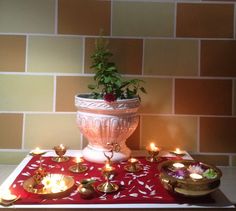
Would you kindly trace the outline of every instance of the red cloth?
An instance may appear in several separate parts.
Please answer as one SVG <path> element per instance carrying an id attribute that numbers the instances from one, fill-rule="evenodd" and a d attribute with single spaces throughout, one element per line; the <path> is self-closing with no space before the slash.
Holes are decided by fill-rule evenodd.
<path id="1" fill-rule="evenodd" d="M 143 168 L 143 170 L 137 173 L 131 173 L 124 171 L 124 166 L 128 164 L 124 162 L 113 164 L 116 169 L 117 175 L 111 180 L 120 186 L 119 190 L 117 192 L 106 194 L 97 191 L 95 197 L 88 200 L 82 199 L 77 191 L 77 186 L 75 185 L 71 192 L 59 198 L 47 198 L 44 196 L 31 193 L 28 192 L 23 189 L 23 182 L 28 178 L 33 176 L 35 171 L 39 165 L 39 156 L 34 156 L 20 173 L 10 187 L 12 192 L 17 195 L 21 195 L 21 199 L 14 203 L 17 204 L 98 204 L 121 203 L 185 203 L 189 201 L 184 198 L 171 194 L 166 190 L 164 189 L 159 180 L 158 164 L 149 162 L 143 157 L 138 158 Z M 71 165 L 75 165 L 74 158 L 70 157 L 69 161 L 62 163 L 57 163 L 52 161 L 51 157 L 43 157 L 43 162 L 42 166 L 50 173 L 57 173 L 72 176 L 76 182 L 81 181 L 82 179 L 94 177 L 98 179 L 95 186 L 105 181 L 101 173 L 101 169 L 105 164 L 97 164 L 86 161 L 83 164 L 88 166 L 88 171 L 84 173 L 71 173 L 68 169 Z M 168 159 L 166 158 L 161 158 L 161 161 Z"/>

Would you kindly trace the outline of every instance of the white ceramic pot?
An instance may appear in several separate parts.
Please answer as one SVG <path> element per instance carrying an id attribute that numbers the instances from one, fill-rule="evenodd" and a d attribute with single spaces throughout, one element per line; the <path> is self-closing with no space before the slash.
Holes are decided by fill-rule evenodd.
<path id="1" fill-rule="evenodd" d="M 90 99 L 88 94 L 82 94 L 75 96 L 75 104 L 77 108 L 77 116 L 76 121 L 79 128 L 81 132 L 87 139 L 89 143 L 83 150 L 83 155 L 86 160 L 93 162 L 100 163 L 104 163 L 106 159 L 104 155 L 104 150 L 105 152 L 109 151 L 108 144 L 118 144 L 120 148 L 120 152 L 114 152 L 112 160 L 114 162 L 125 160 L 130 156 L 131 151 L 126 145 L 126 139 L 133 133 L 137 126 L 139 121 L 139 117 L 137 113 L 140 103 L 138 98 L 119 100 L 109 103 L 103 100 L 95 99 Z"/>

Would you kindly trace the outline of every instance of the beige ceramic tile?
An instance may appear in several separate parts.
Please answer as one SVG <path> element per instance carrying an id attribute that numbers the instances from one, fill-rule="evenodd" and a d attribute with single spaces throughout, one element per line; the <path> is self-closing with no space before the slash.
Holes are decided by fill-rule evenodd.
<path id="1" fill-rule="evenodd" d="M 0 98 L 2 99 L 0 102 L 0 110 L 7 111 L 52 111 L 53 107 L 53 77 L 47 76 L 37 76 L 15 75 L 0 75 Z"/>
<path id="2" fill-rule="evenodd" d="M 10 71 L 17 72 L 24 72 L 25 70 L 25 61 L 26 41 L 26 37 L 17 35 L 18 36 L 12 35 L 1 35 L 0 38 L 0 71 L 7 72 L 12 72 Z"/>
<path id="3" fill-rule="evenodd" d="M 83 46 L 81 38 L 69 37 L 53 37 L 32 36 L 29 38 L 28 59 L 28 72 L 52 72 L 75 73 L 81 73 L 82 69 L 82 62 Z"/>
<path id="4" fill-rule="evenodd" d="M 38 147 L 45 149 L 52 149 L 55 145 L 63 144 L 67 146 L 71 149 L 80 149 L 81 145 L 80 134 L 79 130 L 76 125 L 76 114 L 30 114 L 26 115 L 25 122 L 25 136 L 24 149 L 32 149 Z"/>
<path id="5" fill-rule="evenodd" d="M 173 36 L 174 23 L 174 3 L 169 3 L 147 2 L 133 2 L 117 1 L 113 1 L 112 22 L 112 35 L 125 36 L 162 36 L 169 37 Z"/>
<path id="6" fill-rule="evenodd" d="M 167 149 L 169 150 L 174 149 L 178 147 L 185 150 L 192 151 L 196 151 L 197 147 L 197 117 L 191 117 L 157 116 L 142 116 L 141 135 L 141 144 L 142 148 L 143 148 L 152 142 L 157 143 L 155 144 L 163 149 Z"/>
<path id="7" fill-rule="evenodd" d="M 9 165 L 15 165 L 19 164 L 28 153 L 28 151 L 3 151 L 5 152 L 0 152 L 0 162 L 1 166 L 2 164 Z"/>
<path id="8" fill-rule="evenodd" d="M 9 114 L 5 113 L 7 114 L 0 114 L 0 148 L 9 149 L 17 149 L 21 148 L 22 138 L 23 119 L 23 115 L 21 114 Z"/>
<path id="9" fill-rule="evenodd" d="M 172 81 L 171 79 L 167 79 L 147 78 L 141 78 L 144 82 L 142 85 L 144 86 L 147 92 L 147 94 L 141 94 L 141 106 L 139 111 L 142 113 L 171 113 L 172 107 Z"/>
<path id="10" fill-rule="evenodd" d="M 74 104 L 75 99 L 74 99 L 76 94 L 87 93 L 91 91 L 87 88 L 88 84 L 94 83 L 93 82 L 92 77 L 72 76 L 60 76 L 58 77 L 57 78 L 57 89 L 56 94 L 57 92 L 56 103 L 56 111 L 76 111 L 75 102 Z"/>
<path id="11" fill-rule="evenodd" d="M 194 40 L 179 40 L 149 39 L 145 41 L 144 62 L 144 74 L 151 75 L 166 75 L 187 76 L 196 76 L 198 69 L 198 42 Z"/>
<path id="12" fill-rule="evenodd" d="M 55 0 L 42 0 L 38 1 L 26 0 L 0 0 L 0 32 L 32 33 L 54 33 L 55 6 Z"/>

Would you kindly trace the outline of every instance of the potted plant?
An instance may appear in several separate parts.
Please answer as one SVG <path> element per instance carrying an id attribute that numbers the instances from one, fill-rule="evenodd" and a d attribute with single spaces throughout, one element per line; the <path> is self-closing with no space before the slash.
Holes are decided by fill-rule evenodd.
<path id="1" fill-rule="evenodd" d="M 103 152 L 110 151 L 112 146 L 114 151 L 112 161 L 119 161 L 127 159 L 130 155 L 131 151 L 126 145 L 126 139 L 133 133 L 137 126 L 139 121 L 139 117 L 137 111 L 140 105 L 140 100 L 139 91 L 146 93 L 145 89 L 140 85 L 143 81 L 136 79 L 126 80 L 122 78 L 121 74 L 119 74 L 114 63 L 110 61 L 112 54 L 108 48 L 108 41 L 101 37 L 96 39 L 94 52 L 91 57 L 92 61 L 92 65 L 91 68 L 95 71 L 94 80 L 95 83 L 87 86 L 92 92 L 88 94 L 79 94 L 75 96 L 75 104 L 77 108 L 77 124 L 81 132 L 87 139 L 89 143 L 83 150 L 83 155 L 86 160 L 93 162 L 101 163 L 105 161 L 106 159 Z"/>

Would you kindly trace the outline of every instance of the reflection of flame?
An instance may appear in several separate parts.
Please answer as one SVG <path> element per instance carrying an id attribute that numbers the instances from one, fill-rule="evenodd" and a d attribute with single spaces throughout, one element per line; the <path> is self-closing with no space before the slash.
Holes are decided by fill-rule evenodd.
<path id="1" fill-rule="evenodd" d="M 44 189 L 48 191 L 49 192 L 56 193 L 64 191 L 68 188 L 67 187 L 64 180 L 64 176 L 59 174 L 52 174 L 50 175 L 49 175 L 43 178 L 42 183 L 44 185 Z"/>

